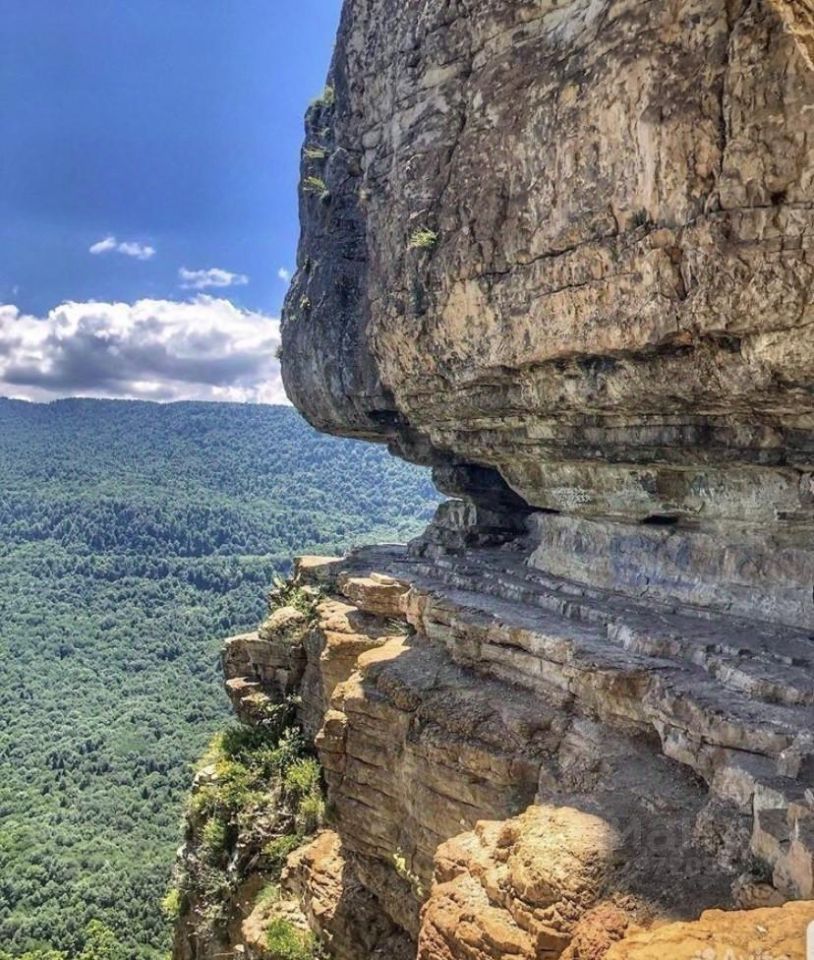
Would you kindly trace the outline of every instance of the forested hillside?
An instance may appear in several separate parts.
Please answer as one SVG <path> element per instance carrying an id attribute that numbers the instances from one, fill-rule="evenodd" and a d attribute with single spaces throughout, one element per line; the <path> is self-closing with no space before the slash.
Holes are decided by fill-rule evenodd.
<path id="1" fill-rule="evenodd" d="M 156 404 L 70 400 L 45 406 L 0 400 L 0 959 L 47 947 L 84 960 L 153 960 L 167 952 L 167 931 L 159 909 L 173 858 L 183 795 L 190 784 L 191 764 L 228 713 L 217 663 L 220 638 L 254 625 L 263 612 L 265 590 L 298 551 L 342 551 L 353 542 L 406 539 L 424 526 L 438 499 L 426 473 L 389 457 L 383 449 L 317 435 L 291 408 L 213 404 Z"/>

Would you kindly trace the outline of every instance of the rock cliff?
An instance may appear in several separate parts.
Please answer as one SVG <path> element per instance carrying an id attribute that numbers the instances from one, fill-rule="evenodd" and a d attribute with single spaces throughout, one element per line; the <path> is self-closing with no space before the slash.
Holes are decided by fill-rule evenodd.
<path id="1" fill-rule="evenodd" d="M 282 884 L 284 898 L 337 960 L 395 957 L 441 960 L 687 956 L 804 956 L 804 926 L 814 912 L 814 397 L 814 6 L 802 0 L 346 0 L 327 89 L 307 114 L 301 195 L 302 244 L 283 319 L 282 373 L 292 400 L 320 430 L 387 443 L 397 455 L 431 466 L 439 488 L 451 496 L 423 536 L 407 547 L 366 548 L 344 559 L 304 559 L 295 583 L 318 598 L 308 629 L 284 630 L 295 615 L 283 608 L 271 633 L 232 641 L 226 661 L 230 694 L 245 714 L 260 697 L 301 696 L 300 721 L 324 768 L 329 828 L 291 857 Z M 760 908 L 744 920 L 719 908 Z"/>
<path id="2" fill-rule="evenodd" d="M 693 657 L 688 613 L 641 622 L 642 611 L 552 579 L 523 563 L 514 546 L 472 549 L 452 555 L 440 550 L 436 535 L 404 547 L 364 548 L 345 558 L 302 558 L 286 596 L 309 597 L 307 611 L 281 600 L 259 632 L 230 639 L 223 654 L 227 686 L 238 716 L 253 730 L 283 704 L 298 704 L 299 724 L 319 757 L 327 793 L 327 824 L 314 838 L 298 832 L 282 876 L 269 860 L 292 816 L 274 781 L 234 817 L 239 830 L 228 859 L 236 874 L 213 936 L 212 906 L 199 896 L 202 827 L 193 817 L 188 831 L 186 905 L 175 957 L 202 960 L 230 954 L 258 960 L 306 960 L 319 948 L 338 960 L 523 960 L 672 955 L 697 959 L 713 943 L 736 957 L 783 956 L 803 960 L 805 924 L 814 918 L 812 873 L 814 810 L 806 704 L 780 703 L 729 685 Z M 267 936 L 281 924 L 303 937 L 316 935 L 313 950 L 290 953 L 272 948 Z M 702 912 L 710 907 L 761 908 L 744 926 L 729 914 Z M 256 896 L 272 875 L 279 880 L 271 896 Z M 468 515 L 446 507 L 440 519 Z"/>
<path id="3" fill-rule="evenodd" d="M 812 382 L 812 112 L 812 8 L 802 0 L 709 0 L 639 3 L 622 0 L 452 0 L 444 3 L 347 0 L 327 96 L 310 110 L 303 159 L 302 236 L 298 270 L 287 304 L 283 335 L 283 375 L 293 401 L 317 427 L 336 433 L 386 440 L 402 455 L 434 466 L 440 487 L 514 518 L 526 508 L 546 511 L 537 528 L 550 572 L 607 588 L 808 628 L 814 618 Z M 678 529 L 642 529 L 647 521 Z"/>

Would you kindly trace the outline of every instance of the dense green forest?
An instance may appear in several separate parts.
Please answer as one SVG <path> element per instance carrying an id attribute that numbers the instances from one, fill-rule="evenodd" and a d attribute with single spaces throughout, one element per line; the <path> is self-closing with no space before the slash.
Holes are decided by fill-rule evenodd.
<path id="1" fill-rule="evenodd" d="M 217 661 L 221 637 L 254 625 L 263 613 L 266 588 L 297 552 L 337 552 L 355 543 L 408 538 L 424 526 L 438 499 L 426 472 L 392 459 L 382 448 L 318 436 L 291 408 L 189 403 L 167 405 L 114 401 L 69 400 L 43 406 L 0 399 L 0 958 L 29 956 L 51 960 L 154 960 L 167 954 L 167 926 L 158 907 L 168 880 L 193 763 L 228 712 Z"/>

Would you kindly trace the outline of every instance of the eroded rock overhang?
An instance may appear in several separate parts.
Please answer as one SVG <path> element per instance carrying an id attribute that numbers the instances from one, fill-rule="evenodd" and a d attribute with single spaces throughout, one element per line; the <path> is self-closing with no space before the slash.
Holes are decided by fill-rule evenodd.
<path id="1" fill-rule="evenodd" d="M 326 96 L 309 110 L 303 159 L 301 248 L 283 322 L 283 375 L 291 398 L 313 424 L 329 432 L 385 441 L 401 456 L 434 466 L 443 489 L 467 496 L 511 527 L 533 509 L 531 564 L 593 585 L 798 627 L 814 627 L 814 274 L 812 21 L 805 4 L 778 0 L 681 0 L 677 2 L 452 0 L 448 3 L 347 0 Z"/>

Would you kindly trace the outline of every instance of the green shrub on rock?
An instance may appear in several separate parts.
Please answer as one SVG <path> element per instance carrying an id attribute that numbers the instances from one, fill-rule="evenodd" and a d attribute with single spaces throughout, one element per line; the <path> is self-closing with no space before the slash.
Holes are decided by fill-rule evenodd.
<path id="1" fill-rule="evenodd" d="M 268 926 L 266 945 L 274 960 L 316 960 L 319 954 L 315 938 L 310 932 L 298 930 L 291 922 L 280 917 L 271 921 Z"/>
<path id="2" fill-rule="evenodd" d="M 176 887 L 171 887 L 161 902 L 162 911 L 165 917 L 171 922 L 175 922 L 181 914 L 182 899 L 180 890 Z"/>
<path id="3" fill-rule="evenodd" d="M 263 848 L 263 854 L 268 864 L 268 870 L 274 879 L 279 879 L 288 857 L 303 841 L 303 836 L 297 833 L 283 835 L 270 840 Z"/>
<path id="4" fill-rule="evenodd" d="M 298 830 L 303 836 L 315 832 L 323 823 L 325 816 L 325 802 L 321 792 L 316 791 L 301 800 L 298 806 L 295 820 Z"/>
<path id="5" fill-rule="evenodd" d="M 283 782 L 287 794 L 293 799 L 300 800 L 319 789 L 320 779 L 320 768 L 318 762 L 312 758 L 303 758 L 292 763 L 286 771 Z"/>
<path id="6" fill-rule="evenodd" d="M 228 837 L 227 824 L 216 815 L 205 823 L 202 833 L 201 855 L 209 863 L 215 865 L 220 863 L 227 851 Z"/>
<path id="7" fill-rule="evenodd" d="M 184 894 L 178 898 L 177 913 L 204 939 L 220 936 L 235 911 L 237 894 L 249 873 L 258 872 L 274 886 L 281 878 L 287 857 L 321 825 L 324 817 L 321 770 L 317 760 L 309 754 L 303 733 L 296 721 L 297 700 L 291 698 L 280 704 L 269 704 L 267 719 L 253 726 L 233 724 L 214 737 L 198 769 L 194 790 L 188 805 L 186 840 L 176 872 L 176 885 Z M 312 945 L 294 928 L 275 927 L 279 949 L 273 955 L 282 959 L 314 956 Z M 283 586 L 277 589 L 291 595 Z M 167 907 L 176 908 L 171 899 Z"/>

